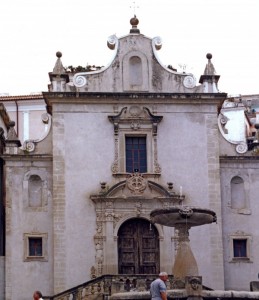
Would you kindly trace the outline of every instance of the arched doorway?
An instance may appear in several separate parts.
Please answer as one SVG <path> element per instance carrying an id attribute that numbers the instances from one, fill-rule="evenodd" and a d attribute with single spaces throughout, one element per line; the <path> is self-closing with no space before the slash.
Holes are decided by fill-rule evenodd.
<path id="1" fill-rule="evenodd" d="M 118 264 L 119 274 L 157 274 L 159 271 L 159 235 L 157 229 L 148 221 L 143 219 L 133 218 L 123 223 L 120 228 L 118 232 Z"/>

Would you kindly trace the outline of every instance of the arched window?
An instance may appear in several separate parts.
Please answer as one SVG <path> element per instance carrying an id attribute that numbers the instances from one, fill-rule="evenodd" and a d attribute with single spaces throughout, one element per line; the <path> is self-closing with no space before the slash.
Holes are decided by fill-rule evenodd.
<path id="1" fill-rule="evenodd" d="M 42 205 L 42 182 L 41 178 L 37 175 L 32 175 L 29 177 L 28 186 L 29 205 L 29 207 L 41 207 Z"/>
<path id="2" fill-rule="evenodd" d="M 244 184 L 244 180 L 240 177 L 238 176 L 236 176 L 232 178 L 231 183 L 231 207 L 235 209 L 242 209 L 246 207 L 245 194 Z"/>
<path id="3" fill-rule="evenodd" d="M 140 57 L 136 56 L 132 56 L 129 61 L 129 77 L 130 85 L 137 85 L 141 86 L 143 83 L 142 65 L 142 61 L 141 61 Z"/>

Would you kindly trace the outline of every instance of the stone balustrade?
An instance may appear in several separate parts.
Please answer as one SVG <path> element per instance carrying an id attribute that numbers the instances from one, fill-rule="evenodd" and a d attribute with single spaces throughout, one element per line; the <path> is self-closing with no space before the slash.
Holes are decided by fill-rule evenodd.
<path id="1" fill-rule="evenodd" d="M 82 284 L 58 294 L 53 296 L 44 296 L 44 300 L 97 300 L 102 299 L 106 300 L 110 296 L 117 293 L 128 292 L 134 291 L 139 292 L 149 291 L 151 282 L 158 277 L 156 274 L 150 275 L 104 275 L 86 282 Z M 168 289 L 173 288 L 173 277 L 174 276 L 170 275 L 167 284 Z"/>
<path id="2" fill-rule="evenodd" d="M 133 300 L 142 299 L 150 299 L 150 295 L 149 291 L 151 282 L 158 277 L 154 274 L 152 275 L 104 275 L 86 282 L 82 284 L 58 294 L 53 296 L 44 296 L 44 300 L 109 300 L 120 300 L 129 299 Z M 202 282 L 201 277 L 187 277 L 185 283 L 180 283 L 174 280 L 172 275 L 169 275 L 169 278 L 167 282 L 168 296 L 169 300 L 173 299 L 176 300 L 195 299 L 199 300 L 203 299 L 214 300 L 234 299 L 238 300 L 245 299 L 259 299 L 259 292 L 235 291 L 214 291 L 209 289 L 201 284 Z M 186 285 L 181 288 L 178 286 L 183 285 Z M 196 285 L 200 279 L 200 284 Z M 194 278 L 197 282 L 193 282 Z"/>

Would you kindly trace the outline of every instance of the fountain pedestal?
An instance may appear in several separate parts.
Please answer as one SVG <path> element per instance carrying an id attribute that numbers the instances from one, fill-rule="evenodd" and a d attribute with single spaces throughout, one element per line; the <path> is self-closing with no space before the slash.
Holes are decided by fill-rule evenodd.
<path id="1" fill-rule="evenodd" d="M 156 223 L 167 226 L 174 227 L 178 230 L 179 238 L 179 245 L 175 259 L 173 270 L 173 274 L 176 280 L 184 283 L 186 276 L 198 276 L 198 267 L 197 263 L 190 246 L 189 237 L 189 231 L 191 227 L 198 226 L 211 223 L 216 222 L 216 213 L 208 209 L 203 209 L 194 207 L 182 206 L 176 206 L 166 209 L 157 209 L 152 211 L 150 215 L 152 223 Z"/>
<path id="2" fill-rule="evenodd" d="M 183 224 L 179 224 L 175 226 L 175 227 L 178 232 L 178 240 L 179 244 L 173 268 L 173 274 L 175 279 L 178 280 L 184 280 L 186 276 L 198 276 L 198 267 L 197 263 L 190 246 L 189 233 L 190 226 Z"/>

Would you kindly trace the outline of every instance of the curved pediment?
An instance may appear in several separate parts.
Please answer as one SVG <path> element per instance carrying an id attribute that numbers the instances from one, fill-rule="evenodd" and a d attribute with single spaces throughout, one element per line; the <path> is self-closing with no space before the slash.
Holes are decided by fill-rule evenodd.
<path id="1" fill-rule="evenodd" d="M 110 188 L 107 188 L 107 185 L 103 186 L 101 192 L 97 195 L 92 195 L 91 197 L 93 200 L 98 198 L 107 199 L 107 198 L 112 199 L 135 198 L 139 198 L 139 197 L 148 199 L 155 198 L 160 198 L 178 202 L 182 201 L 184 198 L 184 196 L 176 194 L 172 189 L 172 184 L 169 184 L 169 188 L 167 189 L 161 185 L 153 181 L 148 180 L 141 174 L 137 173 L 133 173 L 126 178 L 126 180 L 121 181 L 117 183 Z"/>
<path id="2" fill-rule="evenodd" d="M 181 93 L 185 94 L 200 93 L 219 93 L 217 84 L 220 76 L 216 74 L 215 69 L 211 61 L 212 56 L 209 52 L 207 55 L 208 63 L 203 74 L 200 78 L 198 86 L 195 77 L 192 73 L 186 73 L 184 67 L 180 72 L 172 65 L 166 65 L 160 61 L 158 52 L 162 47 L 162 41 L 160 37 L 149 38 L 141 33 L 137 26 L 133 24 L 129 34 L 118 38 L 115 34 L 109 37 L 107 43 L 108 48 L 114 52 L 111 62 L 105 67 L 99 67 L 93 66 L 64 68 L 60 59 L 62 54 L 57 51 L 57 61 L 53 71 L 49 74 L 51 83 L 49 87 L 49 91 L 54 92 L 65 92 L 96 93 L 100 94 L 107 93 L 152 93 L 156 94 L 165 93 Z M 134 23 L 138 24 L 138 19 L 134 16 Z"/>
<path id="3" fill-rule="evenodd" d="M 75 73 L 72 80 L 75 87 L 81 92 L 143 92 L 158 93 L 162 92 L 173 93 L 193 93 L 202 92 L 202 85 L 196 86 L 196 80 L 192 73 L 179 72 L 170 65 L 166 66 L 161 62 L 157 53 L 162 48 L 162 41 L 160 37 L 155 37 L 152 39 L 140 33 L 137 27 L 130 30 L 130 34 L 124 36 L 119 38 L 115 35 L 109 37 L 107 43 L 108 48 L 114 51 L 114 55 L 111 61 L 107 66 L 95 71 Z"/>

